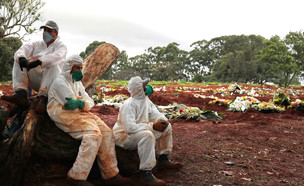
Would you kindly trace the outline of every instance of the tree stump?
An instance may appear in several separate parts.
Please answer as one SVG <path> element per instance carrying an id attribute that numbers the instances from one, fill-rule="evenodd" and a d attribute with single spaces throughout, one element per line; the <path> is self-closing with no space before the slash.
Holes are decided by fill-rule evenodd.
<path id="1" fill-rule="evenodd" d="M 97 47 L 93 53 L 84 60 L 83 71 L 84 76 L 82 80 L 82 82 L 85 88 L 87 88 L 92 84 L 96 82 L 111 66 L 115 61 L 119 58 L 120 54 L 119 50 L 113 45 L 108 43 L 106 43 Z"/>
<path id="2" fill-rule="evenodd" d="M 33 108 L 33 104 L 36 98 L 31 98 L 31 106 L 28 108 L 22 108 L 12 117 L 11 122 L 21 123 L 21 127 L 10 139 L 0 142 L 0 181 L 1 185 L 24 185 L 34 183 L 39 185 L 44 179 L 66 177 L 68 171 L 75 161 L 79 149 L 80 141 L 74 139 L 66 133 L 59 129 L 47 114 L 43 115 L 36 114 Z M 85 61 L 84 74 L 84 78 L 83 82 L 86 88 L 93 84 L 119 57 L 119 51 L 114 45 L 108 44 L 103 44 L 96 49 Z M 139 160 L 136 152 L 128 152 L 117 147 L 118 166 L 122 175 L 128 176 L 137 172 L 138 168 Z M 6 108 L 0 107 L 0 132 L 2 132 L 7 120 Z M 90 174 L 89 179 L 101 179 L 100 173 L 95 162 Z M 128 163 L 132 160 L 132 164 Z"/>

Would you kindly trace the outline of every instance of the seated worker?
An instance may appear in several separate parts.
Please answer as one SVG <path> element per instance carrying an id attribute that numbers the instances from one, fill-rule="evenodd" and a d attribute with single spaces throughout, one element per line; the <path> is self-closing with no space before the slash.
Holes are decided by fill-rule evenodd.
<path id="1" fill-rule="evenodd" d="M 59 28 L 57 24 L 53 21 L 47 21 L 46 24 L 39 28 L 44 30 L 43 35 L 43 40 L 30 43 L 24 44 L 16 51 L 14 55 L 13 76 L 13 87 L 15 94 L 8 96 L 2 96 L 1 99 L 7 101 L 14 103 L 17 105 L 23 106 L 25 107 L 29 105 L 28 94 L 29 87 L 38 92 L 39 99 L 38 103 L 35 108 L 36 112 L 41 114 L 46 112 L 48 90 L 52 82 L 61 72 L 64 62 L 66 58 L 67 48 L 60 40 L 58 34 Z"/>
<path id="2" fill-rule="evenodd" d="M 67 181 L 72 184 L 79 185 L 90 185 L 90 183 L 86 180 L 96 157 L 102 178 L 106 180 L 105 184 L 119 184 L 129 182 L 130 178 L 125 178 L 120 175 L 117 165 L 115 147 L 115 143 L 112 131 L 100 118 L 89 111 L 94 106 L 94 102 L 87 94 L 83 85 L 80 81 L 83 77 L 82 73 L 83 61 L 81 57 L 77 55 L 72 55 L 67 60 L 64 65 L 61 75 L 54 80 L 49 90 L 48 99 L 47 111 L 51 119 L 55 122 L 56 126 L 74 138 L 81 141 L 77 157 L 72 167 L 67 174 Z"/>
<path id="3" fill-rule="evenodd" d="M 140 161 L 139 170 L 140 168 L 140 177 L 142 184 L 149 185 L 165 185 L 165 181 L 155 178 L 151 170 L 156 166 L 156 162 L 155 147 L 158 155 L 158 169 L 179 169 L 184 165 L 178 162 L 172 163 L 168 157 L 173 148 L 172 135 L 172 128 L 166 117 L 161 113 L 157 109 L 148 97 L 153 91 L 152 87 L 147 84 L 149 79 L 142 80 L 139 76 L 131 78 L 128 85 L 128 90 L 132 96 L 121 106 L 117 121 L 113 127 L 113 131 L 116 145 L 129 150 L 133 150 L 137 149 Z"/>

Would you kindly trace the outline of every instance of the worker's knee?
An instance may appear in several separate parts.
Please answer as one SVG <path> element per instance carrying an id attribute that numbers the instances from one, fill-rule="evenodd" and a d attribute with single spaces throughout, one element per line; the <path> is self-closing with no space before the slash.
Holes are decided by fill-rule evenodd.
<path id="1" fill-rule="evenodd" d="M 144 130 L 146 131 L 142 131 L 142 136 L 141 134 L 142 139 L 146 140 L 147 142 L 147 140 L 150 141 L 155 141 L 155 138 L 153 132 L 149 130 Z"/>
<path id="2" fill-rule="evenodd" d="M 167 127 L 164 132 L 170 132 L 171 134 L 172 130 L 172 127 L 170 123 L 169 123 Z"/>
<path id="3" fill-rule="evenodd" d="M 110 132 L 112 133 L 112 129 L 101 120 L 97 120 L 97 124 L 101 132 L 101 133 L 105 133 Z"/>
<path id="4" fill-rule="evenodd" d="M 99 130 L 98 132 L 96 132 L 88 134 L 83 135 L 82 143 L 85 144 L 92 145 L 96 145 L 96 147 L 99 147 L 101 143 L 102 139 L 102 135 Z"/>

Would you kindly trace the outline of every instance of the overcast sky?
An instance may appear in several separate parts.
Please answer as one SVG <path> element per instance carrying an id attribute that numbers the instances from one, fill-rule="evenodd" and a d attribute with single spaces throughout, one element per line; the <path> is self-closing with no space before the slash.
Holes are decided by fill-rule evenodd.
<path id="1" fill-rule="evenodd" d="M 302 0 L 152 0 L 62 0 L 43 0 L 46 4 L 41 10 L 45 22 L 36 22 L 35 25 L 39 26 L 49 20 L 53 20 L 57 22 L 59 26 L 59 35 L 61 39 L 68 47 L 68 56 L 72 54 L 78 54 L 94 41 L 105 41 L 113 44 L 121 50 L 125 50 L 130 57 L 144 53 L 149 47 L 166 46 L 172 42 L 177 42 L 183 50 L 190 51 L 190 45 L 194 42 L 205 39 L 209 40 L 215 37 L 226 35 L 239 35 L 243 34 L 248 35 L 253 34 L 262 36 L 268 39 L 272 36 L 278 35 L 282 38 L 286 36 L 290 31 L 303 31 L 304 25 L 304 1 Z M 35 35 L 28 37 L 31 41 L 42 38 L 42 30 Z"/>

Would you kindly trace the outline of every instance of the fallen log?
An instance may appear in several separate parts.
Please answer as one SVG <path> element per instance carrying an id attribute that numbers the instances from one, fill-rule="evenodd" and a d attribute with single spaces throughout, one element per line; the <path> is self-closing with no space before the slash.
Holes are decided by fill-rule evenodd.
<path id="1" fill-rule="evenodd" d="M 14 136 L 0 145 L 0 162 L 2 166 L 0 168 L 0 177 L 1 183 L 5 183 L 5 185 L 19 185 L 25 183 L 39 183 L 43 180 L 54 178 L 65 178 L 69 169 L 72 167 L 78 153 L 79 146 L 81 141 L 75 139 L 70 136 L 57 127 L 53 121 L 46 115 L 39 115 L 35 113 L 33 109 L 28 109 L 23 112 L 27 114 L 22 126 L 14 135 Z M 116 147 L 116 151 L 119 169 L 121 175 L 128 177 L 138 173 L 139 159 L 136 151 L 129 151 Z M 91 172 L 89 178 L 92 181 L 102 181 L 96 162 Z"/>
<path id="2" fill-rule="evenodd" d="M 22 108 L 11 118 L 10 125 L 13 122 L 21 124 L 20 128 L 14 133 L 12 137 L 0 143 L 0 181 L 1 185 L 27 185 L 36 184 L 40 185 L 46 179 L 60 177 L 64 178 L 74 162 L 78 152 L 80 141 L 73 138 L 59 129 L 47 114 L 43 115 L 36 114 L 33 108 L 36 98 L 31 98 L 31 106 L 28 108 Z M 96 49 L 88 58 L 84 60 L 84 78 L 83 82 L 86 88 L 90 87 L 98 78 L 102 76 L 111 65 L 116 61 L 119 56 L 119 51 L 114 45 L 108 44 L 103 44 Z M 129 153 L 122 149 L 117 148 L 118 163 L 121 174 L 126 176 L 138 172 L 138 164 L 134 163 L 130 164 L 130 159 L 139 162 L 138 157 L 136 152 Z M 6 109 L 0 107 L 0 128 L 2 133 L 4 123 L 6 125 L 7 118 Z M 96 163 L 89 176 L 90 179 L 101 179 Z"/>
<path id="3" fill-rule="evenodd" d="M 95 83 L 111 66 L 115 61 L 119 58 L 120 54 L 119 50 L 113 45 L 108 43 L 106 43 L 97 47 L 93 53 L 84 60 L 83 71 L 84 76 L 82 80 L 82 82 L 85 88 L 87 88 L 91 85 Z"/>

